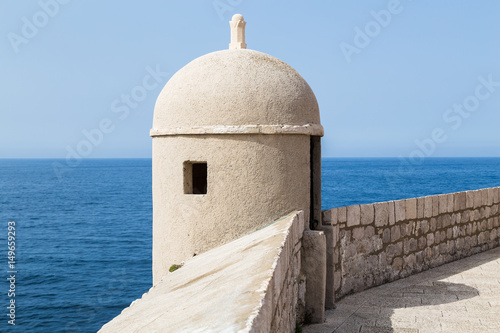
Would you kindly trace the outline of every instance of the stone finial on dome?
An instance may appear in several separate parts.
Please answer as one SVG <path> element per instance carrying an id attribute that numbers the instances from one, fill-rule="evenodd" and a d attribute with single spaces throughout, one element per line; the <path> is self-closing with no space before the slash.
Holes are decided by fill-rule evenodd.
<path id="1" fill-rule="evenodd" d="M 246 49 L 247 45 L 245 42 L 245 27 L 246 23 L 244 20 L 243 16 L 239 14 L 234 14 L 232 19 L 229 23 L 231 28 L 231 42 L 229 45 L 229 49 Z"/>

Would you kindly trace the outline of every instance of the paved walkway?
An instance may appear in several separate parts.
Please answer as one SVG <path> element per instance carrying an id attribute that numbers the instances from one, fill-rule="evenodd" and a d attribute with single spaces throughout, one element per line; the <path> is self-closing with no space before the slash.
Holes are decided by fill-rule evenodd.
<path id="1" fill-rule="evenodd" d="M 358 293 L 344 298 L 337 303 L 337 308 L 326 312 L 326 323 L 304 326 L 303 333 L 344 332 L 367 332 L 426 333 L 443 332 L 456 333 L 465 332 L 469 333 L 500 332 L 500 246 L 498 248 L 438 267 L 416 275 Z"/>

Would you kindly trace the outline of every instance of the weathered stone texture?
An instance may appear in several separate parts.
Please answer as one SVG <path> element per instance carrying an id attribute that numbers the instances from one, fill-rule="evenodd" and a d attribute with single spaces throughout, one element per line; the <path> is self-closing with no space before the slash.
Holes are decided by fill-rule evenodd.
<path id="1" fill-rule="evenodd" d="M 395 206 L 394 201 L 390 201 L 389 203 L 388 201 L 388 209 L 389 225 L 394 225 L 395 223 Z"/>
<path id="2" fill-rule="evenodd" d="M 425 198 L 423 197 L 415 199 L 417 200 L 417 218 L 420 219 L 424 218 L 425 214 Z"/>
<path id="3" fill-rule="evenodd" d="M 362 240 L 364 237 L 364 228 L 362 227 L 358 227 L 354 229 L 353 228 L 352 235 L 355 240 Z"/>
<path id="4" fill-rule="evenodd" d="M 338 222 L 341 223 L 346 223 L 347 219 L 347 207 L 341 207 L 337 209 L 338 218 Z"/>
<path id="5" fill-rule="evenodd" d="M 406 219 L 406 211 L 405 200 L 399 200 L 394 202 L 395 208 L 395 214 L 396 222 L 400 222 Z"/>
<path id="6" fill-rule="evenodd" d="M 383 232 L 383 243 L 385 244 L 390 243 L 391 239 L 391 235 L 390 230 L 389 228 L 385 228 Z"/>
<path id="7" fill-rule="evenodd" d="M 440 212 L 439 209 L 439 201 L 440 199 L 438 195 L 434 196 L 432 196 L 432 206 L 433 204 L 432 212 L 432 216 L 438 216 Z"/>
<path id="8" fill-rule="evenodd" d="M 322 231 L 309 230 L 305 230 L 303 236 L 302 265 L 304 273 L 306 276 L 306 286 L 305 313 L 311 323 L 319 323 L 324 321 L 326 285 L 326 248 L 326 237 Z"/>
<path id="9" fill-rule="evenodd" d="M 428 197 L 424 197 L 424 217 L 426 218 L 430 218 L 433 214 L 433 197 L 431 196 L 426 196 Z"/>
<path id="10" fill-rule="evenodd" d="M 362 205 L 360 206 L 361 214 L 361 224 L 365 225 L 372 224 L 374 220 L 374 206 L 371 204 L 367 204 L 369 205 Z"/>
<path id="11" fill-rule="evenodd" d="M 474 208 L 474 191 L 466 191 L 466 207 L 467 209 L 472 208 Z"/>
<path id="12" fill-rule="evenodd" d="M 389 222 L 389 204 L 386 202 L 382 203 L 378 203 L 374 204 L 375 216 L 375 226 L 378 227 L 382 227 L 386 226 Z"/>
<path id="13" fill-rule="evenodd" d="M 455 197 L 454 211 L 460 211 L 466 209 L 466 192 L 458 192 L 460 193 L 455 193 L 454 199 Z"/>
<path id="14" fill-rule="evenodd" d="M 421 223 L 421 229 L 423 234 L 426 234 L 429 230 L 430 226 L 429 225 L 429 221 L 426 220 L 422 220 Z"/>
<path id="15" fill-rule="evenodd" d="M 320 230 L 325 234 L 326 240 L 326 284 L 325 301 L 325 305 L 326 309 L 330 309 L 334 308 L 335 297 L 334 280 L 335 257 L 336 237 L 336 232 L 335 227 L 328 225 L 324 225 Z"/>
<path id="16" fill-rule="evenodd" d="M 452 194 L 448 194 L 446 195 L 448 204 L 448 212 L 452 213 L 454 210 L 454 198 L 455 194 L 453 192 Z"/>
<path id="17" fill-rule="evenodd" d="M 347 226 L 349 227 L 359 225 L 361 221 L 360 220 L 361 215 L 360 210 L 360 205 L 355 205 L 353 206 L 348 206 L 347 209 Z"/>
<path id="18" fill-rule="evenodd" d="M 406 210 L 406 214 L 405 218 L 409 220 L 414 219 L 417 217 L 417 199 L 415 198 L 411 199 L 409 199 L 405 200 Z"/>
<path id="19" fill-rule="evenodd" d="M 448 200 L 447 196 L 443 194 L 438 196 L 439 213 L 442 214 L 442 213 L 446 213 L 449 211 L 448 208 Z"/>
<path id="20" fill-rule="evenodd" d="M 478 208 L 482 206 L 482 202 L 483 198 L 482 192 L 481 190 L 477 190 L 475 191 L 474 192 L 474 208 Z"/>
<path id="21" fill-rule="evenodd" d="M 337 209 L 329 209 L 331 210 L 326 210 L 322 212 L 322 224 L 327 225 L 336 224 L 337 220 Z M 333 219 L 333 215 L 335 214 L 335 219 Z"/>
<path id="22" fill-rule="evenodd" d="M 391 241 L 394 242 L 398 241 L 400 239 L 401 235 L 401 230 L 400 226 L 393 226 L 391 230 Z"/>

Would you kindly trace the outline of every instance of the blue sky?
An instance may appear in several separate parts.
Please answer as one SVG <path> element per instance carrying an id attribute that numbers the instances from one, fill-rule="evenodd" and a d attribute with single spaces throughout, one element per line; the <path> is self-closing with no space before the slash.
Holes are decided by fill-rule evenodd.
<path id="1" fill-rule="evenodd" d="M 149 136 L 155 100 L 168 78 L 190 61 L 206 53 L 227 48 L 230 37 L 228 22 L 233 14 L 241 12 L 247 22 L 246 39 L 249 48 L 270 54 L 290 64 L 309 82 L 319 102 L 325 134 L 323 141 L 323 157 L 396 157 L 419 158 L 445 156 L 500 156 L 500 1 L 423 0 L 359 1 L 257 1 L 253 0 L 143 1 L 52 0 L 30 1 L 8 1 L 0 2 L 0 157 L 64 158 L 77 153 L 86 158 L 151 157 L 151 140 Z M 136 100 L 126 99 L 134 93 Z"/>

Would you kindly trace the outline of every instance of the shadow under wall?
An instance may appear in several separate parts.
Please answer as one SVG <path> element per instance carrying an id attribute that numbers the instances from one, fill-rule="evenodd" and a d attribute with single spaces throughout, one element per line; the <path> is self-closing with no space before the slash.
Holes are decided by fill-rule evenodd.
<path id="1" fill-rule="evenodd" d="M 410 324 L 405 325 L 405 321 L 401 322 L 395 328 L 392 317 L 396 309 L 434 305 L 441 305 L 475 297 L 479 295 L 478 290 L 472 287 L 463 284 L 437 281 L 427 281 L 404 288 L 382 295 L 375 299 L 369 298 L 362 304 L 358 311 L 354 313 L 343 323 L 332 332 L 339 333 L 349 332 L 384 333 L 420 333 L 419 329 Z M 441 331 L 439 322 L 436 322 L 436 333 Z"/>
<path id="2" fill-rule="evenodd" d="M 440 321 L 446 321 L 445 317 L 439 318 L 439 311 L 446 311 L 453 312 L 452 308 L 441 307 L 439 306 L 474 298 L 480 295 L 479 291 L 475 288 L 466 284 L 459 283 L 460 277 L 454 278 L 449 281 L 443 281 L 453 276 L 500 258 L 500 248 L 492 250 L 457 261 L 399 280 L 352 295 L 346 297 L 339 302 L 336 309 L 327 312 L 328 321 L 316 331 L 312 324 L 306 332 L 333 332 L 337 333 L 354 332 L 387 333 L 391 332 L 400 333 L 419 333 L 418 323 L 410 323 L 412 318 L 408 318 L 409 323 L 405 326 L 405 318 L 398 317 L 400 321 L 396 325 L 392 319 L 397 309 L 410 308 L 416 312 L 420 310 L 436 314 L 438 318 L 430 316 L 425 319 L 426 332 L 432 330 L 434 320 L 437 332 L 441 332 Z M 474 278 L 469 278 L 465 283 L 474 284 Z M 430 309 L 422 306 L 437 306 Z M 463 312 L 467 317 L 467 312 Z"/>

